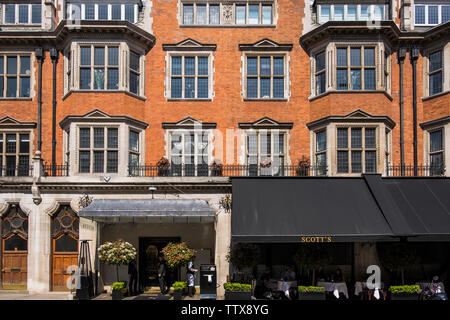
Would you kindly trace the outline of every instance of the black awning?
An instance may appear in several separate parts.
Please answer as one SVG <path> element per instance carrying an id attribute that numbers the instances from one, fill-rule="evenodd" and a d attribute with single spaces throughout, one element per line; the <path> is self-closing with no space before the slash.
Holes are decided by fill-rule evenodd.
<path id="1" fill-rule="evenodd" d="M 305 241 L 367 241 L 394 240 L 394 235 L 387 220 L 378 206 L 364 179 L 360 178 L 290 178 L 246 179 L 237 178 L 232 180 L 233 200 L 232 222 L 231 229 L 233 242 L 301 242 L 303 236 Z M 313 239 L 305 237 L 318 237 Z"/>
<path id="2" fill-rule="evenodd" d="M 114 223 L 125 222 L 150 223 L 154 222 L 175 223 L 215 222 L 215 212 L 205 200 L 189 199 L 94 199 L 90 205 L 82 209 L 79 214 L 80 216 L 101 222 L 116 222 Z"/>

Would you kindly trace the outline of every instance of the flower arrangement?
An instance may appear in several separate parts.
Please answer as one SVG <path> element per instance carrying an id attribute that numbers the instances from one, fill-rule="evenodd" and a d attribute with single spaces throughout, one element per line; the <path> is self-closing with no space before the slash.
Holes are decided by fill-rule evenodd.
<path id="1" fill-rule="evenodd" d="M 169 171 L 170 164 L 169 160 L 165 157 L 161 157 L 161 158 L 156 164 L 156 166 L 158 170 L 158 174 L 159 176 L 163 176 L 167 175 L 168 169 Z"/>
<path id="2" fill-rule="evenodd" d="M 177 267 L 186 265 L 189 261 L 194 255 L 194 251 L 187 246 L 185 242 L 173 243 L 169 242 L 162 250 L 162 254 L 163 253 L 167 263 L 168 267 L 173 269 Z"/>
<path id="3" fill-rule="evenodd" d="M 324 291 L 324 287 L 310 286 L 298 286 L 298 292 L 307 293 L 323 293 Z"/>
<path id="4" fill-rule="evenodd" d="M 272 164 L 272 162 L 270 158 L 265 158 L 260 164 L 262 168 L 270 168 Z"/>
<path id="5" fill-rule="evenodd" d="M 118 266 L 127 264 L 136 258 L 137 252 L 133 245 L 129 243 L 122 240 L 118 240 L 114 242 L 106 242 L 98 248 L 98 256 L 100 261 L 105 262 L 111 265 L 115 265 L 117 274 L 117 282 L 119 279 Z"/>
<path id="6" fill-rule="evenodd" d="M 212 174 L 214 176 L 222 176 L 223 172 L 223 165 L 215 161 L 211 164 Z"/>

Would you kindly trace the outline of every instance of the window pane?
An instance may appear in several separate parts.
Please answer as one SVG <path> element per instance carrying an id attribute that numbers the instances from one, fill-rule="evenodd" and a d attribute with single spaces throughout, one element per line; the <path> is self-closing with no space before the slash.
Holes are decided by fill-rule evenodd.
<path id="1" fill-rule="evenodd" d="M 430 152 L 433 152 L 443 150 L 443 143 L 442 134 L 442 130 L 440 130 L 436 131 L 430 132 Z"/>
<path id="2" fill-rule="evenodd" d="M 105 64 L 105 48 L 103 47 L 95 47 L 94 50 L 94 64 L 97 66 L 101 66 Z"/>
<path id="3" fill-rule="evenodd" d="M 337 154 L 337 172 L 340 173 L 348 173 L 348 152 L 346 151 L 338 151 Z"/>
<path id="4" fill-rule="evenodd" d="M 262 8 L 262 23 L 265 24 L 272 24 L 272 6 L 270 5 L 263 5 Z"/>
<path id="5" fill-rule="evenodd" d="M 198 98 L 208 98 L 208 78 L 198 78 Z"/>
<path id="6" fill-rule="evenodd" d="M 428 6 L 428 24 L 436 24 L 440 23 L 438 21 L 439 17 L 438 16 L 438 6 Z"/>
<path id="7" fill-rule="evenodd" d="M 364 65 L 367 66 L 375 66 L 375 49 L 373 48 L 365 48 L 364 51 Z"/>
<path id="8" fill-rule="evenodd" d="M 98 4 L 98 19 L 101 20 L 107 20 L 108 18 L 108 5 L 106 4 Z"/>
<path id="9" fill-rule="evenodd" d="M 20 134 L 20 141 L 19 152 L 22 153 L 29 153 L 30 140 L 29 135 L 30 134 Z"/>
<path id="10" fill-rule="evenodd" d="M 325 69 L 325 52 L 320 52 L 322 53 L 317 54 L 315 58 L 316 66 L 316 73 Z"/>
<path id="11" fill-rule="evenodd" d="M 282 57 L 274 57 L 273 60 L 273 74 L 276 75 L 284 75 L 284 58 Z"/>
<path id="12" fill-rule="evenodd" d="M 316 166 L 325 166 L 326 164 L 326 153 L 316 154 Z M 321 168 L 318 172 L 319 174 L 323 174 L 324 169 Z"/>
<path id="13" fill-rule="evenodd" d="M 134 131 L 130 131 L 129 142 L 129 149 L 133 151 L 139 151 L 139 133 Z"/>
<path id="14" fill-rule="evenodd" d="M 335 5 L 334 8 L 334 20 L 336 21 L 340 21 L 344 20 L 344 6 L 342 5 Z"/>
<path id="15" fill-rule="evenodd" d="M 321 131 L 316 133 L 316 151 L 322 151 L 326 149 L 326 131 Z"/>
<path id="16" fill-rule="evenodd" d="M 130 51 L 130 68 L 135 71 L 139 72 L 140 70 L 140 55 L 132 51 Z"/>
<path id="17" fill-rule="evenodd" d="M 351 147 L 354 148 L 361 148 L 362 146 L 362 129 L 360 128 L 351 128 Z"/>
<path id="18" fill-rule="evenodd" d="M 351 72 L 351 90 L 360 90 L 361 88 L 361 70 L 359 69 L 352 69 Z"/>
<path id="19" fill-rule="evenodd" d="M 273 97 L 276 98 L 284 98 L 284 78 L 273 78 Z"/>
<path id="20" fill-rule="evenodd" d="M 438 51 L 429 55 L 429 71 L 432 72 L 434 71 L 442 68 L 442 51 Z"/>
<path id="21" fill-rule="evenodd" d="M 195 98 L 195 78 L 191 77 L 193 78 L 185 78 L 185 98 L 191 99 L 189 98 Z"/>
<path id="22" fill-rule="evenodd" d="M 172 71 L 171 69 L 172 75 L 181 75 L 181 57 L 172 57 Z"/>
<path id="23" fill-rule="evenodd" d="M 130 72 L 130 92 L 131 92 L 135 94 L 139 94 L 139 75 L 133 72 Z"/>
<path id="24" fill-rule="evenodd" d="M 81 68 L 80 71 L 80 89 L 89 89 L 91 88 L 90 84 L 91 80 L 91 69 L 89 68 Z"/>
<path id="25" fill-rule="evenodd" d="M 364 72 L 365 90 L 375 90 L 375 69 L 365 69 Z"/>
<path id="26" fill-rule="evenodd" d="M 103 148 L 104 146 L 104 128 L 94 128 L 94 148 Z"/>
<path id="27" fill-rule="evenodd" d="M 444 22 L 450 21 L 450 6 L 444 6 L 444 4 L 441 8 L 441 23 L 446 23 Z"/>
<path id="28" fill-rule="evenodd" d="M 348 146 L 348 129 L 346 128 L 338 128 L 337 132 L 338 134 L 337 140 L 338 144 L 338 148 L 347 148 Z"/>
<path id="29" fill-rule="evenodd" d="M 384 19 L 384 6 L 382 5 L 374 5 L 374 15 L 373 19 L 377 21 L 380 21 Z"/>
<path id="30" fill-rule="evenodd" d="M 361 66 L 361 48 L 351 48 L 350 56 L 351 66 Z"/>
<path id="31" fill-rule="evenodd" d="M 261 78 L 260 81 L 260 97 L 262 98 L 266 98 L 270 97 L 270 78 Z"/>
<path id="32" fill-rule="evenodd" d="M 258 24 L 259 22 L 259 5 L 249 5 L 249 24 Z"/>
<path id="33" fill-rule="evenodd" d="M 17 78 L 15 77 L 13 78 L 7 78 L 7 97 L 16 97 L 17 95 Z"/>
<path id="34" fill-rule="evenodd" d="M 19 5 L 19 23 L 23 23 L 24 24 L 28 23 L 28 5 Z"/>
<path id="35" fill-rule="evenodd" d="M 80 57 L 81 55 L 80 61 L 80 65 L 88 66 L 91 65 L 91 48 L 89 47 L 81 47 L 80 50 Z"/>
<path id="36" fill-rule="evenodd" d="M 95 18 L 95 8 L 94 4 L 86 3 L 85 6 L 85 19 L 88 20 L 94 20 Z"/>
<path id="37" fill-rule="evenodd" d="M 6 4 L 5 7 L 5 22 L 7 23 L 11 23 L 11 24 L 15 23 L 15 5 L 13 4 Z"/>
<path id="38" fill-rule="evenodd" d="M 360 14 L 360 20 L 366 21 L 369 20 L 369 6 L 367 5 L 361 5 Z"/>
<path id="39" fill-rule="evenodd" d="M 20 65 L 21 63 L 20 70 L 20 74 L 23 74 L 30 75 L 31 71 L 30 64 L 30 57 L 28 56 L 21 56 L 20 59 Z"/>
<path id="40" fill-rule="evenodd" d="M 337 51 L 337 65 L 340 66 L 347 66 L 347 49 L 345 48 L 338 48 Z"/>
<path id="41" fill-rule="evenodd" d="M 71 19 L 74 20 L 81 20 L 81 4 L 73 4 L 72 2 L 71 7 Z"/>
<path id="42" fill-rule="evenodd" d="M 13 236 L 4 241 L 5 248 L 3 249 L 6 251 L 27 251 L 27 240 L 24 239 L 18 235 L 13 235 Z"/>
<path id="43" fill-rule="evenodd" d="M 112 4 L 111 6 L 112 20 L 121 20 L 121 5 L 119 4 Z"/>
<path id="44" fill-rule="evenodd" d="M 442 92 L 442 73 L 441 71 L 430 75 L 429 79 L 430 81 L 430 95 L 436 94 Z"/>
<path id="45" fill-rule="evenodd" d="M 432 170 L 434 174 L 439 175 L 441 170 L 437 169 L 440 167 L 444 165 L 443 153 L 442 152 L 440 153 L 430 155 L 430 164 L 433 169 Z"/>
<path id="46" fill-rule="evenodd" d="M 248 57 L 247 60 L 247 75 L 257 75 L 257 58 L 255 57 Z"/>
<path id="47" fill-rule="evenodd" d="M 6 153 L 16 153 L 16 146 L 17 142 L 16 138 L 16 134 L 7 134 L 6 137 Z"/>
<path id="48" fill-rule="evenodd" d="M 94 172 L 104 172 L 104 151 L 97 151 L 95 152 L 94 153 Z"/>
<path id="49" fill-rule="evenodd" d="M 135 13 L 135 5 L 133 4 L 126 4 L 125 7 L 125 20 L 130 21 L 128 22 L 134 23 L 135 19 L 134 15 Z"/>
<path id="50" fill-rule="evenodd" d="M 330 20 L 330 6 L 328 5 L 321 5 L 320 8 L 320 12 L 319 23 L 325 23 Z"/>
<path id="51" fill-rule="evenodd" d="M 108 128 L 108 132 L 107 130 L 108 138 L 107 136 L 108 142 L 108 148 L 118 148 L 118 129 L 116 128 Z"/>
<path id="52" fill-rule="evenodd" d="M 90 148 L 90 128 L 80 128 L 80 135 L 79 140 L 80 138 L 79 144 L 80 148 Z"/>
<path id="53" fill-rule="evenodd" d="M 0 74 L 3 74 L 4 72 L 4 57 L 2 56 L 0 56 Z"/>
<path id="54" fill-rule="evenodd" d="M 186 24 L 193 24 L 194 22 L 193 5 L 183 5 L 183 23 Z"/>
<path id="55" fill-rule="evenodd" d="M 20 77 L 20 97 L 29 97 L 30 95 L 30 78 L 28 77 Z"/>
<path id="56" fill-rule="evenodd" d="M 41 23 L 42 19 L 42 8 L 40 4 L 33 4 L 31 7 L 31 23 Z"/>
<path id="57" fill-rule="evenodd" d="M 365 154 L 365 172 L 370 173 L 375 173 L 376 171 L 376 151 L 366 151 Z"/>
<path id="58" fill-rule="evenodd" d="M 206 5 L 197 5 L 196 8 L 196 23 L 202 25 L 207 23 L 206 10 Z"/>
<path id="59" fill-rule="evenodd" d="M 15 176 L 16 174 L 16 156 L 7 156 L 6 159 L 6 175 L 9 176 Z"/>
<path id="60" fill-rule="evenodd" d="M 354 5 L 348 5 L 347 10 L 347 20 L 352 20 L 350 21 L 356 20 L 357 16 L 357 7 Z"/>
<path id="61" fill-rule="evenodd" d="M 260 74 L 263 75 L 270 75 L 271 73 L 270 57 L 261 57 L 260 60 Z"/>
<path id="62" fill-rule="evenodd" d="M 362 172 L 362 155 L 361 151 L 352 151 L 351 153 L 351 157 L 352 173 L 358 173 Z"/>
<path id="63" fill-rule="evenodd" d="M 265 155 L 270 155 L 272 151 L 271 144 L 271 137 L 270 133 L 265 132 L 261 132 L 260 135 L 260 152 L 262 160 L 267 156 Z"/>
<path id="64" fill-rule="evenodd" d="M 325 74 L 324 72 L 316 76 L 316 94 L 320 94 L 324 92 L 325 92 Z"/>
<path id="65" fill-rule="evenodd" d="M 118 69 L 114 68 L 108 68 L 108 89 L 113 90 L 117 90 L 118 88 L 118 84 L 119 78 L 118 80 L 119 74 Z"/>
<path id="66" fill-rule="evenodd" d="M 415 24 L 425 24 L 425 6 L 417 6 L 416 4 L 415 9 Z"/>
<path id="67" fill-rule="evenodd" d="M 172 78 L 171 81 L 171 97 L 174 98 L 181 98 L 182 96 L 182 79 L 180 78 Z"/>
<path id="68" fill-rule="evenodd" d="M 198 75 L 208 75 L 208 57 L 198 57 Z"/>
<path id="69" fill-rule="evenodd" d="M 4 77 L 2 76 L 0 76 L 0 97 L 3 97 L 4 95 Z"/>
<path id="70" fill-rule="evenodd" d="M 184 71 L 185 75 L 195 75 L 195 57 L 185 57 L 184 63 L 185 63 L 184 67 L 185 69 Z"/>
<path id="71" fill-rule="evenodd" d="M 7 73 L 10 74 L 17 74 L 17 61 L 18 61 L 16 56 L 12 57 L 7 57 Z"/>
<path id="72" fill-rule="evenodd" d="M 59 239 L 55 240 L 55 252 L 78 252 L 78 240 L 77 240 L 66 234 L 62 235 Z"/>
<path id="73" fill-rule="evenodd" d="M 212 24 L 219 24 L 220 22 L 220 6 L 218 5 L 210 5 L 209 8 L 209 23 Z"/>
<path id="74" fill-rule="evenodd" d="M 118 152 L 116 151 L 108 151 L 107 154 L 107 172 L 110 173 L 114 173 L 118 172 Z"/>
<path id="75" fill-rule="evenodd" d="M 256 98 L 258 97 L 257 84 L 257 78 L 247 78 L 247 97 L 250 98 Z"/>
<path id="76" fill-rule="evenodd" d="M 376 148 L 376 129 L 372 128 L 366 128 L 365 131 L 365 148 Z"/>
<path id="77" fill-rule="evenodd" d="M 246 6 L 244 5 L 236 5 L 236 24 L 246 24 Z"/>
<path id="78" fill-rule="evenodd" d="M 130 153 L 129 156 L 129 165 L 130 167 L 134 166 L 138 166 L 139 164 L 139 156 L 138 154 Z"/>
<path id="79" fill-rule="evenodd" d="M 195 150 L 194 146 L 195 142 L 194 135 L 191 133 L 184 135 L 184 152 L 189 155 L 194 154 Z"/>
<path id="80" fill-rule="evenodd" d="M 103 90 L 104 88 L 104 79 L 105 81 L 104 75 L 104 71 L 106 71 L 102 68 L 95 68 L 94 71 L 94 89 L 99 90 Z"/>
<path id="81" fill-rule="evenodd" d="M 346 90 L 348 89 L 347 70 L 348 69 L 338 69 L 337 72 L 337 90 Z"/>
<path id="82" fill-rule="evenodd" d="M 28 155 L 21 155 L 19 156 L 18 171 L 18 176 L 28 176 L 30 172 L 28 171 L 30 170 L 29 157 Z"/>
<path id="83" fill-rule="evenodd" d="M 79 172 L 82 173 L 89 173 L 90 171 L 90 151 L 80 151 L 79 154 Z"/>

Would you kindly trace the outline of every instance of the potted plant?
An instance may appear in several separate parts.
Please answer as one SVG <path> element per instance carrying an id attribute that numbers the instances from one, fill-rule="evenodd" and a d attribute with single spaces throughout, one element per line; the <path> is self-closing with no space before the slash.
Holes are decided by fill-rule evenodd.
<path id="1" fill-rule="evenodd" d="M 157 162 L 156 166 L 158 171 L 158 176 L 167 176 L 169 171 L 170 165 L 170 163 L 168 159 L 164 157 L 163 157 Z"/>
<path id="2" fill-rule="evenodd" d="M 223 174 L 223 165 L 219 163 L 216 163 L 216 161 L 214 161 L 211 166 L 211 175 L 214 176 L 222 176 Z"/>
<path id="3" fill-rule="evenodd" d="M 114 242 L 106 242 L 98 248 L 98 256 L 100 261 L 108 263 L 110 265 L 116 265 L 116 278 L 117 282 L 115 282 L 117 290 L 123 291 L 127 292 L 126 282 L 120 282 L 119 277 L 119 265 L 126 265 L 136 258 L 137 253 L 135 248 L 129 243 L 122 240 L 118 240 Z M 115 293 L 114 287 L 114 283 L 113 285 L 113 297 Z"/>
<path id="4" fill-rule="evenodd" d="M 325 300 L 325 292 L 324 287 L 310 286 L 298 286 L 298 299 L 301 300 Z"/>
<path id="5" fill-rule="evenodd" d="M 419 285 L 403 285 L 401 286 L 391 286 L 390 285 L 389 290 L 391 294 L 391 300 L 418 300 L 420 289 Z"/>
<path id="6" fill-rule="evenodd" d="M 194 251 L 187 246 L 185 242 L 181 242 L 175 243 L 170 242 L 163 248 L 161 252 L 163 253 L 166 260 L 167 266 L 172 269 L 174 269 L 178 267 L 185 266 L 194 255 Z"/>
<path id="7" fill-rule="evenodd" d="M 317 244 L 307 243 L 303 243 L 299 245 L 299 246 L 295 255 L 293 256 L 293 260 L 299 270 L 302 267 L 312 271 L 312 285 L 315 285 L 315 271 L 318 267 L 322 265 L 326 265 L 331 263 L 331 258 L 330 256 L 324 247 Z"/>
<path id="8" fill-rule="evenodd" d="M 174 282 L 172 286 L 174 290 L 173 296 L 174 298 L 174 300 L 182 300 L 182 296 L 186 288 L 186 282 L 178 281 L 176 282 Z"/>
<path id="9" fill-rule="evenodd" d="M 112 286 L 112 300 L 119 300 L 123 299 L 126 295 L 128 290 L 127 289 L 127 283 L 126 281 L 122 281 L 120 282 L 114 282 Z"/>
<path id="10" fill-rule="evenodd" d="M 251 298 L 251 286 L 250 284 L 246 284 L 236 283 L 226 282 L 228 283 L 224 283 L 225 295 L 225 300 L 250 300 Z"/>
<path id="11" fill-rule="evenodd" d="M 298 161 L 298 165 L 295 171 L 297 176 L 309 176 L 310 160 L 306 157 L 303 155 L 301 159 Z"/>
<path id="12" fill-rule="evenodd" d="M 245 268 L 249 268 L 251 269 L 256 266 L 259 260 L 260 254 L 259 247 L 253 244 L 241 243 L 235 243 L 230 249 L 228 254 L 226 257 L 227 261 L 233 265 L 236 269 L 240 271 Z M 235 275 L 234 273 L 232 279 L 235 279 Z"/>

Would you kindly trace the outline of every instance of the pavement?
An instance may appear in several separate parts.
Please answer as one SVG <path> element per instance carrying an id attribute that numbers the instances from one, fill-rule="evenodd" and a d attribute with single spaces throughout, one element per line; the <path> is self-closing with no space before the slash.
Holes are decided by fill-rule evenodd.
<path id="1" fill-rule="evenodd" d="M 144 293 L 134 296 L 125 297 L 123 300 L 174 300 L 174 299 L 172 295 L 173 291 L 172 289 L 170 293 L 164 295 L 160 293 L 160 292 L 159 288 L 151 288 Z M 111 293 L 103 293 L 101 294 L 92 300 L 112 300 L 112 298 Z M 196 293 L 193 297 L 185 296 L 182 297 L 183 300 L 200 300 L 199 291 L 197 288 Z"/>
<path id="2" fill-rule="evenodd" d="M 29 293 L 28 291 L 16 290 L 0 290 L 0 300 L 72 300 L 70 292 L 60 292 L 38 293 Z"/>

